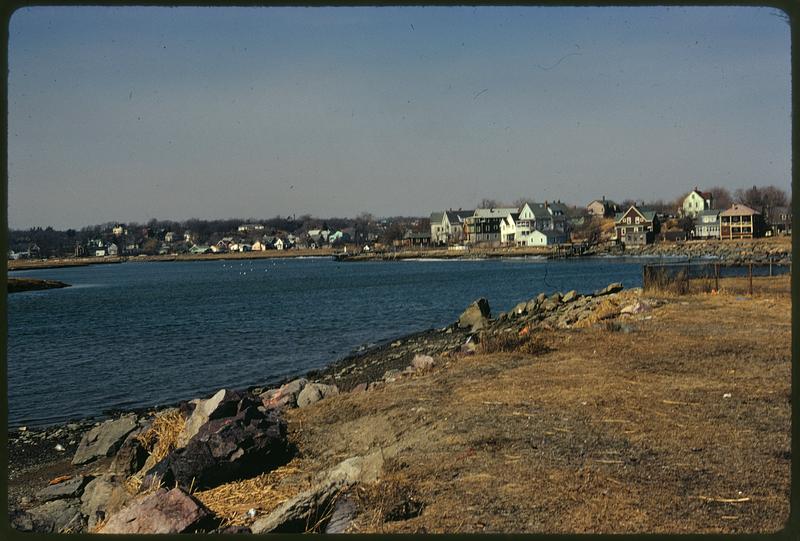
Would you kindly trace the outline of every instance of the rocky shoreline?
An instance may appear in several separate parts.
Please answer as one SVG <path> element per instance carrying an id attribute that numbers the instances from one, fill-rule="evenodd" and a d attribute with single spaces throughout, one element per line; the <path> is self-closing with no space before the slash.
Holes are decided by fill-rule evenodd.
<path id="1" fill-rule="evenodd" d="M 288 437 L 283 413 L 291 408 L 305 408 L 336 394 L 370 392 L 425 371 L 444 360 L 478 352 L 502 351 L 507 347 L 535 349 L 540 346 L 534 332 L 607 323 L 621 314 L 638 314 L 652 308 L 639 302 L 623 308 L 619 305 L 630 300 L 619 284 L 585 295 L 573 291 L 535 297 L 492 319 L 487 300 L 474 301 L 455 323 L 440 329 L 430 329 L 359 351 L 320 370 L 280 385 L 255 387 L 238 391 L 224 389 L 204 400 L 197 399 L 152 411 L 127 413 L 108 420 L 82 420 L 42 429 L 20 428 L 9 433 L 9 516 L 13 526 L 22 531 L 57 532 L 101 531 L 111 533 L 226 531 L 223 522 L 193 496 L 193 490 L 212 488 L 239 478 L 254 476 L 287 463 L 297 451 Z M 297 531 L 300 523 L 319 518 L 313 513 L 333 502 L 340 491 L 380 472 L 378 457 L 352 457 L 328 471 L 317 474 L 313 486 L 239 531 L 259 533 L 271 531 Z M 156 525 L 148 516 L 170 518 Z M 627 332 L 624 322 L 618 330 Z"/>
<path id="2" fill-rule="evenodd" d="M 621 251 L 617 248 L 595 251 L 589 255 L 611 254 L 628 256 L 661 257 L 710 258 L 726 263 L 735 264 L 750 263 L 767 263 L 771 261 L 777 264 L 787 264 L 791 262 L 792 246 L 789 238 L 782 239 L 750 239 L 735 241 L 724 241 L 712 240 L 669 243 L 658 243 L 641 246 L 630 246 Z"/>

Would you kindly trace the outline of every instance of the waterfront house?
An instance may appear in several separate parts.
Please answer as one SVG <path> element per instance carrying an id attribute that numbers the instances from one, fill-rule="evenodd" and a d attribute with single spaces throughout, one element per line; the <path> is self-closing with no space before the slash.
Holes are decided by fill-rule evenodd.
<path id="1" fill-rule="evenodd" d="M 791 235 L 792 215 L 791 207 L 773 207 L 769 213 L 769 231 L 774 235 L 782 234 L 785 235 Z"/>
<path id="2" fill-rule="evenodd" d="M 273 242 L 273 248 L 277 250 L 283 250 L 286 246 L 284 240 L 278 237 L 276 237 Z"/>
<path id="3" fill-rule="evenodd" d="M 684 199 L 681 207 L 678 212 L 682 216 L 687 216 L 696 217 L 699 212 L 713 208 L 713 195 L 709 192 L 700 192 L 696 186 Z"/>
<path id="4" fill-rule="evenodd" d="M 431 236 L 430 232 L 415 232 L 408 229 L 405 233 L 401 244 L 405 246 L 422 247 L 429 246 L 431 242 Z"/>
<path id="5" fill-rule="evenodd" d="M 103 257 L 107 255 L 106 249 L 104 248 L 96 248 L 94 252 L 95 257 Z"/>
<path id="6" fill-rule="evenodd" d="M 720 238 L 720 229 L 719 210 L 710 209 L 701 211 L 697 215 L 694 224 L 694 238 L 701 239 L 716 239 Z"/>
<path id="7" fill-rule="evenodd" d="M 518 208 L 491 208 L 489 209 L 476 209 L 473 214 L 465 219 L 466 233 L 466 242 L 470 244 L 478 244 L 482 243 L 495 244 L 499 244 L 501 239 L 500 227 L 501 223 L 509 214 L 519 212 Z"/>
<path id="8" fill-rule="evenodd" d="M 212 251 L 210 247 L 209 246 L 201 245 L 195 245 L 191 247 L 190 252 L 192 254 L 200 254 L 211 253 Z"/>
<path id="9" fill-rule="evenodd" d="M 170 231 L 164 234 L 164 241 L 168 243 L 171 243 L 175 241 L 177 236 L 174 232 Z"/>
<path id="10" fill-rule="evenodd" d="M 603 195 L 601 200 L 595 200 L 589 203 L 586 208 L 588 212 L 591 216 L 604 217 L 610 217 L 615 215 L 615 213 L 619 212 L 619 206 L 614 202 L 606 199 Z"/>
<path id="11" fill-rule="evenodd" d="M 510 213 L 500 222 L 500 236 L 502 244 L 512 246 L 520 244 L 528 239 L 523 239 L 529 232 L 529 227 L 519 228 L 518 230 L 519 213 Z"/>
<path id="12" fill-rule="evenodd" d="M 753 238 L 763 236 L 764 230 L 764 221 L 761 213 L 743 204 L 736 204 L 732 205 L 729 209 L 720 212 L 720 238 L 725 239 L 732 239 Z"/>
<path id="13" fill-rule="evenodd" d="M 122 235 L 127 233 L 125 230 L 124 225 L 120 224 L 115 224 L 115 225 L 112 229 L 112 234 L 115 236 L 122 236 Z"/>
<path id="14" fill-rule="evenodd" d="M 550 246 L 565 243 L 568 241 L 568 236 L 566 233 L 559 231 L 544 231 L 534 230 L 529 234 L 526 246 Z"/>
<path id="15" fill-rule="evenodd" d="M 444 224 L 444 212 L 432 212 L 429 217 L 431 232 L 431 243 L 435 245 L 442 245 L 447 243 L 447 236 Z"/>
<path id="16" fill-rule="evenodd" d="M 624 245 L 643 245 L 652 243 L 660 230 L 660 222 L 655 212 L 650 210 L 640 209 L 635 206 L 631 206 L 628 210 L 616 214 L 615 219 L 615 235 L 617 240 Z"/>
<path id="17" fill-rule="evenodd" d="M 264 243 L 260 240 L 256 240 L 253 244 L 252 247 L 252 251 L 265 251 L 269 249 L 269 247 Z"/>
<path id="18" fill-rule="evenodd" d="M 460 209 L 456 211 L 451 210 L 431 213 L 430 219 L 431 235 L 431 243 L 437 245 L 453 244 L 462 242 L 465 236 L 465 220 L 474 214 L 474 210 L 464 210 Z"/>
<path id="19" fill-rule="evenodd" d="M 118 256 L 119 254 L 119 250 L 118 246 L 114 243 L 112 243 L 108 245 L 107 250 L 107 255 L 112 256 Z"/>

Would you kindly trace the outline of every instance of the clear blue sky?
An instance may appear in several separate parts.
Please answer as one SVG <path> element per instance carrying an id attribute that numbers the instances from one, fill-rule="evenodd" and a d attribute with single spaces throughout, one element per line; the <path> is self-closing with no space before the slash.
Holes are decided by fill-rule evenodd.
<path id="1" fill-rule="evenodd" d="M 101 222 L 287 215 L 353 216 L 365 210 L 378 215 L 423 215 L 446 208 L 471 208 L 484 196 L 509 201 L 522 197 L 584 204 L 604 194 L 611 198 L 672 198 L 695 186 L 726 185 L 732 190 L 761 183 L 790 188 L 790 29 L 777 10 L 762 8 L 410 8 L 152 8 L 42 7 L 16 11 L 9 25 L 9 226 L 77 227 Z"/>

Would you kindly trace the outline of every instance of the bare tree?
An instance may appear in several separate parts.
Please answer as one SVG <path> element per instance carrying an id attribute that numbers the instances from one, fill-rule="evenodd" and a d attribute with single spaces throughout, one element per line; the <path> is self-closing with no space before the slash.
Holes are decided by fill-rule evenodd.
<path id="1" fill-rule="evenodd" d="M 733 204 L 733 198 L 727 188 L 720 186 L 713 186 L 707 190 L 713 195 L 713 205 L 718 209 L 727 209 Z"/>
<path id="2" fill-rule="evenodd" d="M 484 198 L 480 202 L 476 208 L 503 208 L 504 204 L 494 199 Z"/>

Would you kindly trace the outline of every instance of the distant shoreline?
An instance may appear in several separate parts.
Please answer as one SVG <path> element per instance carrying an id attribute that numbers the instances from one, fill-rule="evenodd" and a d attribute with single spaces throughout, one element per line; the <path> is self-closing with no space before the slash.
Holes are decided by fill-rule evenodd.
<path id="1" fill-rule="evenodd" d="M 699 240 L 683 242 L 662 242 L 643 246 L 619 247 L 594 247 L 579 254 L 553 247 L 507 247 L 487 248 L 479 247 L 466 250 L 456 250 L 431 248 L 407 249 L 394 252 L 343 252 L 331 248 L 276 250 L 250 252 L 140 256 L 120 256 L 69 258 L 41 260 L 8 260 L 8 271 L 30 270 L 134 262 L 175 262 L 291 258 L 332 257 L 341 262 L 415 260 L 455 260 L 460 259 L 473 260 L 535 257 L 552 259 L 594 257 L 666 257 L 713 258 L 723 261 L 732 260 L 790 260 L 792 251 L 791 237 L 768 238 L 733 240 Z"/>

